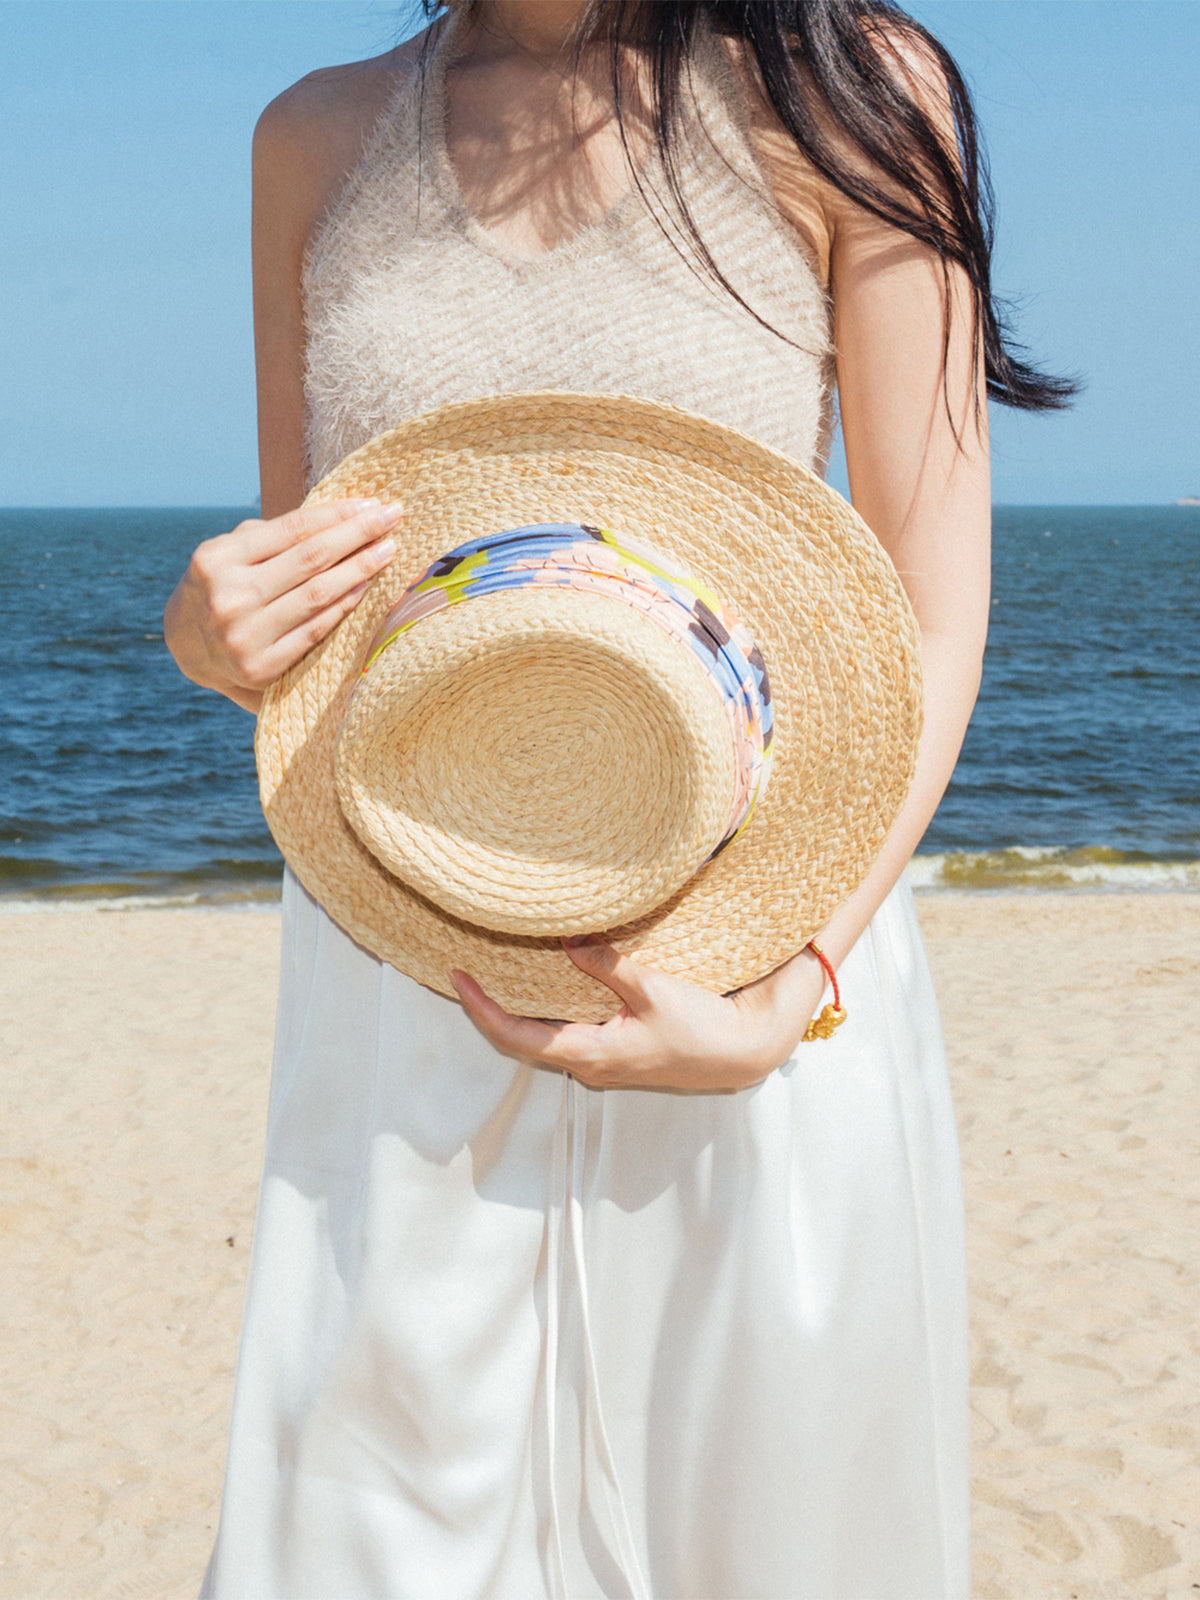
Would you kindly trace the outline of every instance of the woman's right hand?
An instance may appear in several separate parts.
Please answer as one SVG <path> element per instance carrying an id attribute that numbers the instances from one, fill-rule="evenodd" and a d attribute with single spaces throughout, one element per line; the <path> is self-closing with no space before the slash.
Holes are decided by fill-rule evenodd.
<path id="1" fill-rule="evenodd" d="M 269 520 L 250 519 L 197 547 L 164 612 L 164 639 L 180 670 L 195 683 L 218 691 L 249 711 L 257 711 L 265 688 L 318 644 L 359 601 L 371 579 L 391 561 L 397 547 L 388 535 L 403 513 L 399 504 L 381 505 L 377 499 L 358 499 L 301 508 Z"/>

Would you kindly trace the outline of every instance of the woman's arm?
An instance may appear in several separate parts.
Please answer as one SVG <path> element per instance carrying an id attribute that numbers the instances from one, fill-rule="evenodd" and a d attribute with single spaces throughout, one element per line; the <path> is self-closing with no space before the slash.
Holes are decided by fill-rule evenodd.
<path id="1" fill-rule="evenodd" d="M 988 619 L 990 559 L 990 483 L 983 395 L 971 351 L 971 309 L 961 281 L 951 280 L 955 297 L 945 389 L 941 380 L 943 286 L 939 267 L 921 246 L 887 237 L 891 230 L 854 219 L 835 228 L 833 251 L 838 387 L 852 501 L 892 557 L 920 627 L 925 695 L 925 721 L 914 783 L 881 854 L 865 881 L 832 917 L 821 942 L 835 964 L 844 957 L 901 873 L 931 819 L 952 774 L 978 689 Z"/>
<path id="2" fill-rule="evenodd" d="M 921 639 L 926 714 L 916 773 L 905 804 L 868 878 L 831 918 L 820 942 L 835 964 L 847 954 L 895 883 L 928 826 L 952 774 L 978 690 L 988 620 L 990 587 L 990 481 L 984 380 L 967 277 L 957 268 L 945 273 L 934 253 L 836 193 L 826 195 L 839 405 L 852 501 L 890 555 L 915 611 Z M 940 124 L 950 149 L 956 138 L 945 87 L 932 60 L 895 37 L 880 40 L 907 87 Z M 943 345 L 947 299 L 950 313 L 948 347 Z"/>
<path id="3" fill-rule="evenodd" d="M 271 104 L 258 122 L 253 151 L 253 277 L 262 515 L 199 545 L 164 611 L 164 637 L 183 674 L 249 710 L 257 710 L 264 688 L 315 645 L 358 603 L 369 581 L 395 554 L 387 534 L 401 512 L 372 500 L 342 502 L 297 511 L 304 492 L 304 337 L 300 271 L 308 238 L 342 184 L 394 81 L 400 51 L 379 60 L 311 75 Z"/>

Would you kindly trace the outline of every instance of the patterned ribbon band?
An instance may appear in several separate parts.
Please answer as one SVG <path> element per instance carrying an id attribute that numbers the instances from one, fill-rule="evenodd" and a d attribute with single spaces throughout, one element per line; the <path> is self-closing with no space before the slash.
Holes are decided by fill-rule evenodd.
<path id="1" fill-rule="evenodd" d="M 575 524 L 552 523 L 507 530 L 465 543 L 437 560 L 401 597 L 379 629 L 363 670 L 364 677 L 385 650 L 422 619 L 453 604 L 528 585 L 566 587 L 623 601 L 646 615 L 676 641 L 690 648 L 719 689 L 730 725 L 735 757 L 735 788 L 727 831 L 709 859 L 719 853 L 747 824 L 768 782 L 773 740 L 773 716 L 769 678 L 763 658 L 733 608 L 686 571 L 667 564 L 655 552 L 604 529 Z"/>

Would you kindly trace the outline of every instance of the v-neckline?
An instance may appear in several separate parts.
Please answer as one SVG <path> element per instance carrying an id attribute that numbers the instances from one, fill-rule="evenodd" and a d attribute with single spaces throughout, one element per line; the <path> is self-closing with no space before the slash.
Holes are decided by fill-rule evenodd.
<path id="1" fill-rule="evenodd" d="M 428 55 L 422 92 L 422 146 L 427 153 L 429 170 L 446 213 L 463 236 L 476 248 L 514 268 L 535 271 L 585 257 L 625 228 L 627 213 L 639 207 L 643 216 L 649 216 L 642 187 L 654 196 L 657 161 L 653 148 L 636 176 L 631 174 L 629 185 L 598 218 L 579 227 L 561 241 L 542 250 L 526 251 L 510 245 L 480 221 L 467 201 L 449 149 L 447 73 L 459 25 L 466 8 L 451 13 Z"/>

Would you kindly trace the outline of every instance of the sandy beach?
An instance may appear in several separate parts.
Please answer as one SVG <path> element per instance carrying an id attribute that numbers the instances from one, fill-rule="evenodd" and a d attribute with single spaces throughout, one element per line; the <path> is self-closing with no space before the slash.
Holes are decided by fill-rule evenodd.
<path id="1" fill-rule="evenodd" d="M 971 1247 L 976 1600 L 1195 1600 L 1200 1594 L 1200 1044 L 1200 895 L 922 895 L 921 913 L 943 1005 L 962 1138 Z M 11 1600 L 192 1600 L 212 1541 L 265 1110 L 279 931 L 272 912 L 121 911 L 0 915 L 0 1092 L 3 1102 L 3 1386 L 0 1392 L 0 1591 Z"/>

